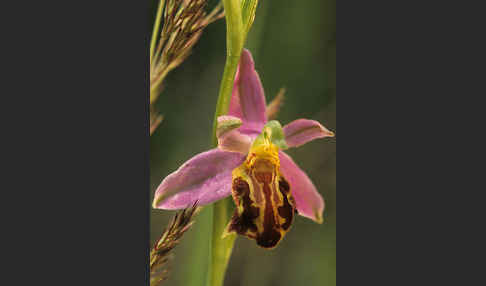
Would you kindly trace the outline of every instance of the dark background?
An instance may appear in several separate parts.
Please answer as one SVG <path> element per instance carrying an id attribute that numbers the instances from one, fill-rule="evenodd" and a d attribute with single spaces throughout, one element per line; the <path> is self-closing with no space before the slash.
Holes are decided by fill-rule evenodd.
<path id="1" fill-rule="evenodd" d="M 274 98 L 280 88 L 284 86 L 287 90 L 284 104 L 277 119 L 284 125 L 297 118 L 307 118 L 317 120 L 340 136 L 336 126 L 336 41 L 335 0 L 319 0 L 305 1 L 305 6 L 299 1 L 288 0 L 272 1 L 260 1 L 254 25 L 250 32 L 246 46 L 252 53 L 263 84 L 267 103 Z M 292 229 L 276 249 L 269 251 L 258 248 L 254 242 L 238 236 L 227 271 L 225 285 L 295 285 L 304 281 L 306 285 L 336 285 L 336 138 L 322 140 L 317 140 L 288 152 L 299 166 L 307 172 L 326 202 L 325 223 L 321 225 L 300 216 L 296 219 Z M 160 181 L 192 156 L 209 148 L 213 115 L 225 59 L 225 21 L 221 20 L 207 27 L 189 59 L 169 75 L 165 83 L 166 88 L 160 97 L 157 107 L 165 118 L 158 130 L 152 136 L 150 142 L 150 154 L 151 198 Z M 192 279 L 186 275 L 197 232 L 191 230 L 176 249 L 170 278 L 165 285 L 188 285 Z M 168 220 L 175 213 L 170 211 L 151 210 L 151 246 L 160 235 Z M 157 2 L 153 0 L 149 13 L 152 22 Z"/>

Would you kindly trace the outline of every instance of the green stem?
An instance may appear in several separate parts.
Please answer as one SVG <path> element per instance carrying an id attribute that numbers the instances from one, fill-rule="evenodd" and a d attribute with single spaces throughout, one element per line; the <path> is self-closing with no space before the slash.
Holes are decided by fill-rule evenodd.
<path id="1" fill-rule="evenodd" d="M 229 260 L 230 259 L 236 236 L 235 234 L 231 234 L 222 239 L 221 236 L 231 216 L 233 203 L 231 198 L 226 198 L 217 202 L 213 206 L 213 225 L 211 262 L 211 266 L 208 278 L 208 286 L 222 286 L 224 281 L 225 274 Z"/>
<path id="2" fill-rule="evenodd" d="M 236 56 L 231 56 L 228 54 L 226 59 L 226 63 L 224 68 L 223 77 L 221 83 L 220 90 L 217 102 L 215 116 L 214 114 L 212 137 L 212 143 L 213 147 L 217 147 L 216 127 L 217 129 L 217 118 L 222 115 L 227 114 L 232 92 L 234 79 L 236 72 L 240 56 L 239 54 Z M 240 53 L 241 55 L 241 48 Z"/>
<path id="3" fill-rule="evenodd" d="M 212 141 L 213 146 L 217 146 L 216 132 L 217 122 L 217 117 L 218 117 L 227 113 L 232 92 L 234 78 L 243 46 L 244 37 L 243 32 L 243 24 L 241 14 L 240 0 L 223 0 L 227 30 L 227 56 L 220 88 L 213 122 Z"/>
<path id="4" fill-rule="evenodd" d="M 212 141 L 213 148 L 217 146 L 216 132 L 217 122 L 217 118 L 222 115 L 227 114 L 232 92 L 234 80 L 245 37 L 243 29 L 240 0 L 223 0 L 226 20 L 227 32 L 227 56 L 215 111 L 213 124 Z M 221 237 L 224 229 L 230 217 L 232 207 L 232 203 L 231 199 L 227 198 L 218 202 L 213 205 L 213 229 L 211 243 L 211 251 L 208 277 L 207 278 L 207 286 L 219 286 L 223 285 L 224 277 L 232 250 L 236 236 L 232 234 L 223 239 Z"/>

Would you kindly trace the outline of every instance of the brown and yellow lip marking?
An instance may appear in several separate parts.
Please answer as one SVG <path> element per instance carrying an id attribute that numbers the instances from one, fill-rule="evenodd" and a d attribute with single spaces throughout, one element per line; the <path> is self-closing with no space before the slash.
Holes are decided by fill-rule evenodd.
<path id="1" fill-rule="evenodd" d="M 234 232 L 247 237 L 251 239 L 255 239 L 258 245 L 264 248 L 274 248 L 281 240 L 290 228 L 295 211 L 295 202 L 291 194 L 291 190 L 289 185 L 285 178 L 280 174 L 278 156 L 268 157 L 261 156 L 251 153 L 248 157 L 247 161 L 233 171 L 232 194 L 236 207 L 234 214 L 225 231 L 224 235 Z"/>

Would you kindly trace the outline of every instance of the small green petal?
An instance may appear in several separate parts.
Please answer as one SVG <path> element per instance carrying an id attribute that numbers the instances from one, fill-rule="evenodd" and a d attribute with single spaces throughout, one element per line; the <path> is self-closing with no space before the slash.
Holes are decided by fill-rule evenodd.
<path id="1" fill-rule="evenodd" d="M 284 150 L 289 148 L 285 140 L 285 136 L 281 125 L 278 121 L 274 120 L 267 122 L 263 128 L 263 132 L 256 138 L 253 144 L 255 145 L 259 144 L 263 144 L 265 139 L 266 138 L 270 139 L 271 142 L 279 148 L 279 149 Z"/>

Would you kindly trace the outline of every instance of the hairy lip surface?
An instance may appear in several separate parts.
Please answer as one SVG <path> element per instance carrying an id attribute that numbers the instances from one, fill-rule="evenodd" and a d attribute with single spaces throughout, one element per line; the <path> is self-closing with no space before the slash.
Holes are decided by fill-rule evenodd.
<path id="1" fill-rule="evenodd" d="M 248 167 L 244 164 L 237 168 L 233 173 L 232 193 L 234 201 L 237 207 L 227 228 L 227 232 L 234 232 L 252 239 L 256 240 L 257 245 L 264 248 L 274 248 L 279 243 L 290 228 L 295 211 L 295 205 L 288 182 L 282 177 L 277 167 L 271 164 L 267 161 L 263 160 L 262 162 Z"/>

